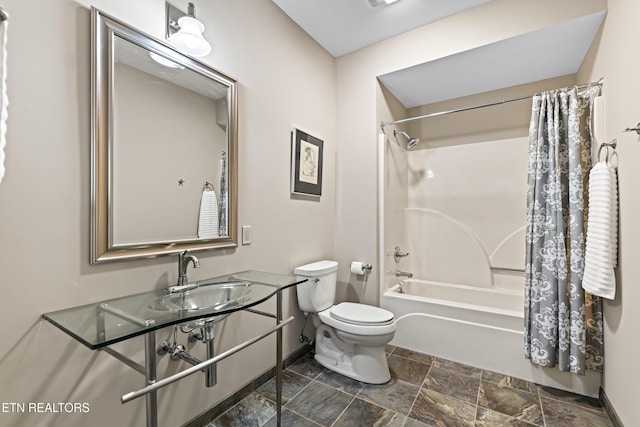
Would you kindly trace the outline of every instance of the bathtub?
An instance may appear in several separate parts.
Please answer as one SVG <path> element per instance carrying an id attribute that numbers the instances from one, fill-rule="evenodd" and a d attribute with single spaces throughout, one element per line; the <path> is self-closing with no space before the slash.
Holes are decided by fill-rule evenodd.
<path id="1" fill-rule="evenodd" d="M 559 371 L 555 368 L 541 368 L 524 358 L 523 348 L 524 336 L 523 330 L 524 294 L 523 290 L 478 287 L 445 283 L 416 279 L 407 279 L 391 285 L 381 296 L 381 307 L 393 312 L 397 320 L 398 329 L 390 345 L 401 347 L 544 385 L 593 397 L 598 396 L 601 377 L 599 373 L 589 372 L 583 377 Z"/>

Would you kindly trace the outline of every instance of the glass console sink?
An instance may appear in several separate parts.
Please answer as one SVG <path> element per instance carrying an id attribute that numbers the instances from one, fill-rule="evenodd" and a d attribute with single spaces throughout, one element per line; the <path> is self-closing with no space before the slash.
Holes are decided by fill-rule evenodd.
<path id="1" fill-rule="evenodd" d="M 186 324 L 198 327 L 206 322 L 216 322 L 224 319 L 231 313 L 249 308 L 267 300 L 283 289 L 302 283 L 307 280 L 290 276 L 251 270 L 199 281 L 195 288 L 182 292 L 171 293 L 164 289 L 127 296 L 44 314 L 44 318 L 91 349 L 96 349 L 175 324 Z"/>
<path id="2" fill-rule="evenodd" d="M 146 396 L 147 427 L 157 427 L 157 390 L 202 370 L 209 372 L 217 362 L 272 334 L 276 333 L 276 402 L 277 422 L 280 426 L 282 399 L 282 328 L 293 320 L 293 315 L 285 320 L 282 316 L 282 296 L 281 291 L 307 281 L 296 277 L 255 271 L 246 271 L 200 281 L 182 292 L 177 292 L 175 287 L 127 296 L 43 314 L 43 318 L 91 349 L 100 349 L 145 375 L 145 387 L 121 396 L 121 402 L 125 403 L 142 396 Z M 212 351 L 207 350 L 208 359 L 180 372 L 158 380 L 156 366 L 157 359 L 156 330 L 178 324 L 196 327 L 217 322 L 237 311 L 248 310 L 256 314 L 272 317 L 276 324 L 271 328 L 252 338 L 218 355 L 213 356 L 213 340 L 209 341 Z M 141 365 L 110 347 L 111 344 L 144 334 L 145 350 L 145 366 Z M 269 299 L 276 295 L 275 315 L 250 308 Z"/>

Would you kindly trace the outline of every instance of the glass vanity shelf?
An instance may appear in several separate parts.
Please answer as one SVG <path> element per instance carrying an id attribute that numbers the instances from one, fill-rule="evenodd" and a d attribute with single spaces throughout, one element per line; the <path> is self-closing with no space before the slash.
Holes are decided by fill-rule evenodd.
<path id="1" fill-rule="evenodd" d="M 234 312 L 244 310 L 266 301 L 280 291 L 306 281 L 308 279 L 250 270 L 195 282 L 198 286 L 184 292 L 170 293 L 164 289 L 127 296 L 43 314 L 45 319 L 93 350 L 175 324 L 190 323 L 197 325 L 203 321 L 215 322 Z"/>

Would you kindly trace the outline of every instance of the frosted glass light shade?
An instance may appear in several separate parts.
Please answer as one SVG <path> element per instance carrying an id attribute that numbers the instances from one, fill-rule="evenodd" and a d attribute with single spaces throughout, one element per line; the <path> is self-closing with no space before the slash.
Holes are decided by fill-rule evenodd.
<path id="1" fill-rule="evenodd" d="M 198 20 L 190 16 L 183 16 L 178 21 L 178 25 L 181 27 L 179 31 L 171 35 L 169 39 L 174 46 L 183 53 L 196 57 L 202 57 L 208 55 L 211 51 L 211 45 L 206 41 L 202 35 L 205 28 L 203 24 Z"/>

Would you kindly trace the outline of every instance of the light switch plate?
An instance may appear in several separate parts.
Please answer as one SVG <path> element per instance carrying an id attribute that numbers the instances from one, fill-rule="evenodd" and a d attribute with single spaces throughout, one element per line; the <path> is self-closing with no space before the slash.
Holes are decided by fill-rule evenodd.
<path id="1" fill-rule="evenodd" d="M 245 245 L 250 245 L 251 243 L 251 226 L 242 226 L 242 244 Z"/>

